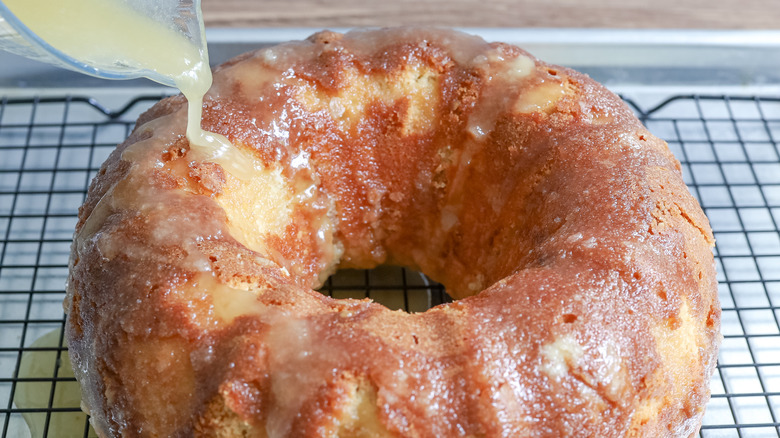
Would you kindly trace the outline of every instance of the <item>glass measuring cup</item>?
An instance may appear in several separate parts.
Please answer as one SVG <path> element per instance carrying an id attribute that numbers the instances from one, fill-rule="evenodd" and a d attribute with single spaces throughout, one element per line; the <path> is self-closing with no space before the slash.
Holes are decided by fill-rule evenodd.
<path id="1" fill-rule="evenodd" d="M 128 17 L 147 24 L 151 23 L 153 29 L 162 29 L 182 40 L 183 44 L 200 51 L 200 59 L 207 61 L 205 34 L 201 10 L 201 0 L 4 0 L 0 0 L 0 49 L 57 66 L 105 79 L 130 79 L 145 77 L 165 85 L 177 87 L 171 74 L 152 69 L 126 56 L 81 57 L 66 49 L 58 49 L 59 41 L 48 42 L 33 30 L 29 20 L 24 20 L 24 9 L 33 7 L 32 2 L 41 7 L 59 9 L 63 18 L 56 26 L 72 26 L 70 34 L 94 38 L 96 45 L 105 43 L 98 28 L 108 29 L 113 27 L 112 19 L 117 21 L 117 33 L 121 32 L 121 25 L 127 24 Z M 114 9 L 93 26 L 78 25 L 76 21 L 68 18 L 68 14 L 80 8 L 90 11 L 107 4 Z M 126 39 L 133 39 L 134 35 L 127 35 Z M 167 35 L 166 43 L 172 39 Z"/>

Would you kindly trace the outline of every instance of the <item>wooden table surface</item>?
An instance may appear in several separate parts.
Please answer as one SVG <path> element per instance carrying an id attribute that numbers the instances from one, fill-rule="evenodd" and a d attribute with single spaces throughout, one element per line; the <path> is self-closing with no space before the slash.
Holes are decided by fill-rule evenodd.
<path id="1" fill-rule="evenodd" d="M 780 1 L 774 0 L 340 0 L 336 1 L 314 0 L 201 0 L 206 25 L 212 27 L 311 27 L 318 28 L 372 26 L 431 25 L 453 27 L 551 27 L 652 29 L 657 28 L 722 29 L 780 29 Z"/>

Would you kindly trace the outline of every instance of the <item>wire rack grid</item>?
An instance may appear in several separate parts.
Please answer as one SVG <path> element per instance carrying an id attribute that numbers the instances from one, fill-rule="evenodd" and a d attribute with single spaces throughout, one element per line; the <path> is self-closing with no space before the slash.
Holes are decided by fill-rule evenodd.
<path id="1" fill-rule="evenodd" d="M 0 423 L 2 438 L 94 436 L 79 408 L 78 389 L 70 371 L 61 332 L 64 322 L 62 307 L 70 244 L 79 205 L 83 202 L 88 184 L 114 146 L 125 139 L 139 114 L 162 96 L 136 97 L 114 112 L 90 97 L 0 99 Z M 700 435 L 704 437 L 780 437 L 780 202 L 780 99 L 756 96 L 677 95 L 647 109 L 627 99 L 651 131 L 666 140 L 683 165 L 684 177 L 710 219 L 719 245 L 715 251 L 723 313 L 723 340 L 718 369 L 712 380 L 712 396 Z M 398 268 L 383 267 L 370 271 L 344 271 L 329 279 L 322 291 L 335 297 L 370 297 L 391 307 L 419 311 L 449 300 L 442 288 L 419 274 Z"/>

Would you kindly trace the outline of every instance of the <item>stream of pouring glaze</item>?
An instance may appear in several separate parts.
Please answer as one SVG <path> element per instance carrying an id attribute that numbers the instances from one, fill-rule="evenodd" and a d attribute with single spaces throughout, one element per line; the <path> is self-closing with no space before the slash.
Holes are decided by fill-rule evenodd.
<path id="1" fill-rule="evenodd" d="M 220 163 L 224 168 L 239 177 L 251 171 L 243 164 L 247 161 L 233 155 L 240 154 L 224 136 L 201 129 L 201 121 L 204 96 L 212 85 L 212 78 L 204 32 L 200 31 L 201 39 L 191 39 L 174 26 L 177 17 L 171 15 L 169 27 L 162 21 L 157 21 L 131 7 L 132 3 L 117 0 L 4 0 L 6 5 L 20 21 L 52 47 L 77 60 L 97 69 L 115 69 L 119 67 L 146 72 L 145 76 L 160 82 L 174 83 L 188 100 L 186 135 L 194 152 L 203 160 Z"/>

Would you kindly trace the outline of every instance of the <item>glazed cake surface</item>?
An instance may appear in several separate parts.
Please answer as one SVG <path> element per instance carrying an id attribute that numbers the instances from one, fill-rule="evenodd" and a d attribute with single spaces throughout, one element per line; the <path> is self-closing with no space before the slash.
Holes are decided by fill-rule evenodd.
<path id="1" fill-rule="evenodd" d="M 315 34 L 311 38 L 245 54 L 215 69 L 213 89 L 205 96 L 203 128 L 227 136 L 235 148 L 219 152 L 189 145 L 185 136 L 186 102 L 182 96 L 166 98 L 140 117 L 132 134 L 103 164 L 81 209 L 73 245 L 66 308 L 71 358 L 94 426 L 101 436 L 246 436 L 250 437 L 501 436 L 693 437 L 700 425 L 717 356 L 720 319 L 710 225 L 681 178 L 680 166 L 665 143 L 648 132 L 619 98 L 583 74 L 539 61 L 521 49 L 446 30 L 392 29 Z M 313 290 L 340 267 L 370 268 L 384 263 L 412 267 L 443 283 L 456 301 L 419 313 L 396 312 L 366 300 L 334 300 Z"/>

